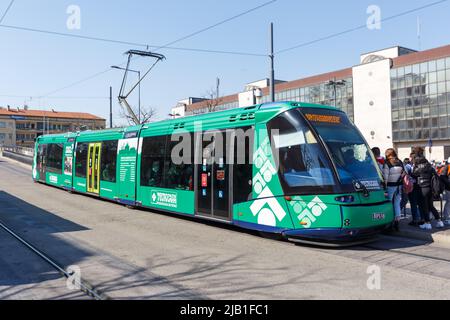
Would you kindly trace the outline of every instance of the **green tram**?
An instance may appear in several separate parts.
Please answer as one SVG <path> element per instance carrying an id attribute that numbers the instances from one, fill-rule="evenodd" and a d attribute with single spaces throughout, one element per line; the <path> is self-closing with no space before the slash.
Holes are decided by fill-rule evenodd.
<path id="1" fill-rule="evenodd" d="M 217 221 L 267 233 L 279 234 L 290 241 L 339 245 L 367 241 L 391 225 L 394 218 L 392 203 L 388 200 L 381 172 L 365 140 L 344 112 L 332 107 L 303 103 L 281 102 L 217 112 L 119 129 L 41 136 L 36 140 L 33 173 L 33 180 L 74 192 L 92 195 L 132 207 L 141 207 Z"/>

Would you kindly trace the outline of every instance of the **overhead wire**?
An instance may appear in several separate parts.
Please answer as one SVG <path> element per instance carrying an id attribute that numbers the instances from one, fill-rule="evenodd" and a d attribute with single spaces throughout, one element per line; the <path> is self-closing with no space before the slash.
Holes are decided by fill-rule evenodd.
<path id="1" fill-rule="evenodd" d="M 278 51 L 274 54 L 279 54 L 287 52 L 304 47 L 324 41 L 346 34 L 354 32 L 363 29 L 367 28 L 367 24 L 362 25 L 358 26 L 328 35 L 323 37 L 312 40 L 290 47 Z M 380 19 L 380 23 L 392 20 L 416 12 L 435 6 L 436 6 L 449 1 L 450 0 L 441 0 L 432 3 L 408 10 L 402 12 L 386 18 Z"/>
<path id="2" fill-rule="evenodd" d="M 155 52 L 164 49 L 171 49 L 170 46 L 177 43 L 193 37 L 207 31 L 243 16 L 250 13 L 274 3 L 279 0 L 271 0 L 252 8 L 228 18 L 189 34 L 185 36 L 179 38 L 164 45 L 156 47 Z M 46 97 L 67 89 L 73 87 L 97 77 L 102 75 L 111 71 L 111 68 L 109 68 L 104 70 L 70 84 L 61 88 L 55 90 L 38 97 Z M 193 49 L 187 48 L 183 48 L 183 50 L 187 50 L 207 52 L 214 53 L 232 53 L 229 52 L 214 50 Z M 119 63 L 118 66 L 124 66 L 127 62 Z M 237 54 L 235 51 L 231 54 Z M 253 55 L 259 55 L 257 54 L 250 54 Z M 266 56 L 261 54 L 260 56 Z"/>
<path id="3" fill-rule="evenodd" d="M 0 24 L 1 24 L 10 10 L 15 1 L 16 0 L 11 0 L 8 6 L 0 19 Z"/>
<path id="4" fill-rule="evenodd" d="M 174 47 L 167 45 L 162 46 L 156 45 L 118 40 L 98 37 L 73 34 L 40 29 L 32 28 L 28 27 L 0 24 L 0 28 L 10 29 L 31 32 L 46 34 L 79 39 L 103 42 L 117 44 L 139 47 L 148 48 L 154 48 L 159 49 L 163 48 L 169 50 L 187 51 L 208 53 L 225 54 L 248 56 L 266 56 L 262 54 L 251 52 L 230 51 L 222 50 L 214 50 L 201 48 L 179 47 Z"/>

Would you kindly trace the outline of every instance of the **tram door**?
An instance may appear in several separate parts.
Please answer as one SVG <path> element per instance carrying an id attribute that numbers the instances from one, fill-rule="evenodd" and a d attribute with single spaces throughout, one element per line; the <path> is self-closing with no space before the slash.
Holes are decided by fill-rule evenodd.
<path id="1" fill-rule="evenodd" d="M 225 220 L 231 220 L 230 203 L 230 165 L 228 165 L 225 142 L 226 135 L 222 132 L 210 133 L 208 138 L 203 140 L 208 140 L 213 137 L 212 141 L 202 141 L 201 164 L 197 164 L 197 214 L 204 216 Z"/>
<path id="2" fill-rule="evenodd" d="M 37 164 L 39 175 L 39 180 L 42 182 L 46 182 L 46 161 L 47 145 L 39 145 L 38 150 L 37 160 Z"/>
<path id="3" fill-rule="evenodd" d="M 101 143 L 91 143 L 88 148 L 87 182 L 87 191 L 91 193 L 99 194 L 100 186 L 100 167 L 101 147 Z"/>

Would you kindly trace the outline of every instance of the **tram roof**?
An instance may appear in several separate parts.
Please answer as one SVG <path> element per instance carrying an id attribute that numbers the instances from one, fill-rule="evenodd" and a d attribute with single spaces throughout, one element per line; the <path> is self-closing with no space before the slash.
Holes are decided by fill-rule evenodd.
<path id="1" fill-rule="evenodd" d="M 121 128 L 116 128 L 94 131 L 89 130 L 87 131 L 39 136 L 38 140 L 42 141 L 76 137 L 89 139 L 87 138 L 100 135 L 103 136 L 113 136 L 117 137 L 125 133 L 142 130 L 145 136 L 162 134 L 161 135 L 173 133 L 177 131 L 192 131 L 200 122 L 203 130 L 219 129 L 240 127 L 252 125 L 256 122 L 266 122 L 281 113 L 294 108 L 317 108 L 333 110 L 339 110 L 334 107 L 309 103 L 293 102 L 277 102 L 273 103 L 268 103 L 242 108 L 238 108 L 195 115 L 188 116 L 180 118 L 164 120 L 150 123 L 138 126 L 133 126 Z"/>

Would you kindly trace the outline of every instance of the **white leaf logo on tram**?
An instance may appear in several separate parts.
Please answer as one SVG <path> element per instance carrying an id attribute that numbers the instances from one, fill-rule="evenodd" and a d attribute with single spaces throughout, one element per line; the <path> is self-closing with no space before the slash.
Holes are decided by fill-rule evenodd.
<path id="1" fill-rule="evenodd" d="M 255 165 L 259 170 L 253 180 L 253 186 L 255 191 L 258 195 L 257 199 L 250 207 L 253 215 L 258 217 L 258 224 L 275 227 L 277 224 L 277 219 L 281 222 L 287 214 L 276 198 L 274 196 L 268 185 L 272 180 L 273 177 L 277 172 L 268 157 L 270 154 L 270 145 L 269 138 L 266 138 L 254 155 L 254 159 L 253 160 Z"/>
<path id="2" fill-rule="evenodd" d="M 328 208 L 319 197 L 315 197 L 308 205 L 301 197 L 295 197 L 290 203 L 295 213 L 298 214 L 298 219 L 303 227 L 306 229 L 311 228 L 313 223 L 315 223 L 323 214 Z"/>

